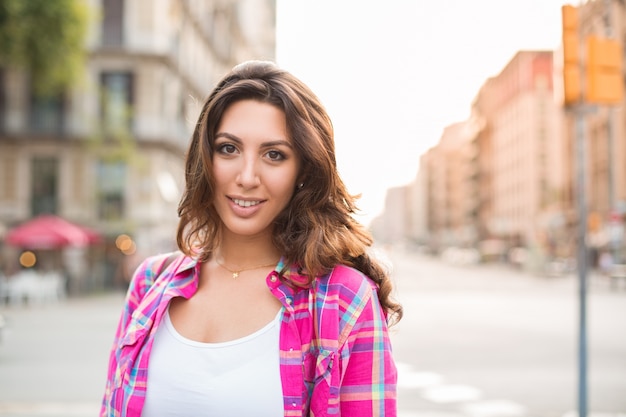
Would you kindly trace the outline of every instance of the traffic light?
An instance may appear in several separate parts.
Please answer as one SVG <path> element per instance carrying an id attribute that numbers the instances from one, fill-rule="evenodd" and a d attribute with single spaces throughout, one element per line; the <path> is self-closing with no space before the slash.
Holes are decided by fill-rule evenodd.
<path id="1" fill-rule="evenodd" d="M 585 98 L 587 102 L 598 104 L 619 104 L 623 102 L 624 87 L 624 83 L 622 71 L 622 52 L 619 44 L 616 40 L 597 37 L 598 36 L 589 36 L 586 40 L 586 53 L 587 57 Z"/>
<path id="2" fill-rule="evenodd" d="M 578 9 L 570 5 L 562 5 L 562 33 L 563 55 L 563 99 L 565 105 L 576 104 L 581 98 L 581 77 L 579 48 L 580 44 L 579 39 Z"/>

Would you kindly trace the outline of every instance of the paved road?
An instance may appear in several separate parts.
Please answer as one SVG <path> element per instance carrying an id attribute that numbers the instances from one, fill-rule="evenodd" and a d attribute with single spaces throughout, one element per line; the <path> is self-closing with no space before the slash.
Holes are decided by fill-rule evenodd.
<path id="1" fill-rule="evenodd" d="M 447 265 L 429 258 L 403 254 L 392 254 L 399 299 L 406 308 L 405 319 L 392 330 L 396 358 L 400 367 L 399 417 L 569 417 L 576 406 L 576 359 L 577 305 L 575 277 L 539 278 L 497 267 L 460 267 Z M 31 417 L 84 417 L 97 415 L 104 382 L 108 351 L 122 302 L 122 294 L 109 294 L 68 300 L 55 305 L 0 307 L 8 322 L 9 329 L 0 345 L 0 416 Z M 597 417 L 626 417 L 626 290 L 611 291 L 607 282 L 595 279 L 590 287 L 589 305 L 590 351 L 590 412 Z"/>
<path id="2" fill-rule="evenodd" d="M 64 301 L 51 305 L 28 306 L 4 308 L 3 313 L 7 321 L 7 330 L 0 344 L 0 416 L 94 416 L 98 414 L 98 405 L 104 386 L 108 353 L 123 299 L 120 293 Z"/>
<path id="3" fill-rule="evenodd" d="M 515 417 L 519 416 L 554 417 L 570 416 L 577 407 L 578 355 L 578 285 L 576 276 L 552 277 L 537 277 L 503 267 L 465 266 L 450 266 L 426 256 L 391 255 L 399 298 L 406 310 L 405 319 L 393 330 L 395 357 L 404 368 L 400 376 L 400 402 L 404 417 L 431 415 L 442 416 Z M 608 282 L 597 275 L 590 274 L 588 303 L 589 377 L 589 413 L 593 415 L 626 416 L 626 290 L 612 291 Z"/>

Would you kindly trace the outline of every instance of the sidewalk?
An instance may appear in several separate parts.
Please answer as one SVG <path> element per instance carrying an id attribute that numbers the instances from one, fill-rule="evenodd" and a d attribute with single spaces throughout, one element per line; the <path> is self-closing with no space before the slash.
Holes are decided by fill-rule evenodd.
<path id="1" fill-rule="evenodd" d="M 5 333 L 0 345 L 0 416 L 14 417 L 57 416 L 61 417 L 78 416 L 97 416 L 106 376 L 107 358 L 123 299 L 121 294 L 103 295 L 64 300 L 54 304 L 27 306 L 0 306 L 0 312 L 6 319 Z"/>

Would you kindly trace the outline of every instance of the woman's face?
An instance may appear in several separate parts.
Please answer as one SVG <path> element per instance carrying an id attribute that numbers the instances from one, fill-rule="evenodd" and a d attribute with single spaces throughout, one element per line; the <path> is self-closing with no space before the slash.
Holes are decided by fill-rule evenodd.
<path id="1" fill-rule="evenodd" d="M 287 132 L 286 119 L 284 112 L 275 106 L 249 99 L 232 103 L 225 111 L 216 131 L 213 158 L 213 173 L 215 181 L 215 195 L 214 205 L 225 227 L 224 232 L 248 237 L 272 233 L 273 221 L 290 201 L 295 189 L 300 166 L 300 159 Z"/>

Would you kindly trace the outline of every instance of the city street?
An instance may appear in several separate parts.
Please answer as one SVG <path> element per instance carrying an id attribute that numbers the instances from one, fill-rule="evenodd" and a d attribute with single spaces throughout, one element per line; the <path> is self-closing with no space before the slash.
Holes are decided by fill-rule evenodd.
<path id="1" fill-rule="evenodd" d="M 576 276 L 550 277 L 533 276 L 501 266 L 452 266 L 425 256 L 404 256 L 392 255 L 399 298 L 405 308 L 405 317 L 393 332 L 396 359 L 402 367 L 399 392 L 402 416 L 515 416 L 556 417 L 568 415 L 577 409 L 578 285 Z M 590 279 L 588 302 L 589 380 L 588 410 L 591 415 L 626 415 L 626 289 L 611 291 L 609 282 L 594 274 Z"/>
<path id="2" fill-rule="evenodd" d="M 399 367 L 399 417 L 573 417 L 577 406 L 577 347 L 578 305 L 576 276 L 536 277 L 500 266 L 454 266 L 426 256 L 398 252 L 390 254 L 398 297 L 405 307 L 405 318 L 392 331 L 395 357 Z M 0 344 L 0 416 L 77 416 L 84 417 L 97 415 L 104 382 L 108 352 L 122 302 L 122 294 L 107 294 L 66 300 L 56 304 L 32 306 L 1 306 L 0 311 L 8 323 Z M 626 285 L 615 291 L 602 277 L 594 276 L 589 287 L 589 413 L 598 417 L 626 417 Z"/>

